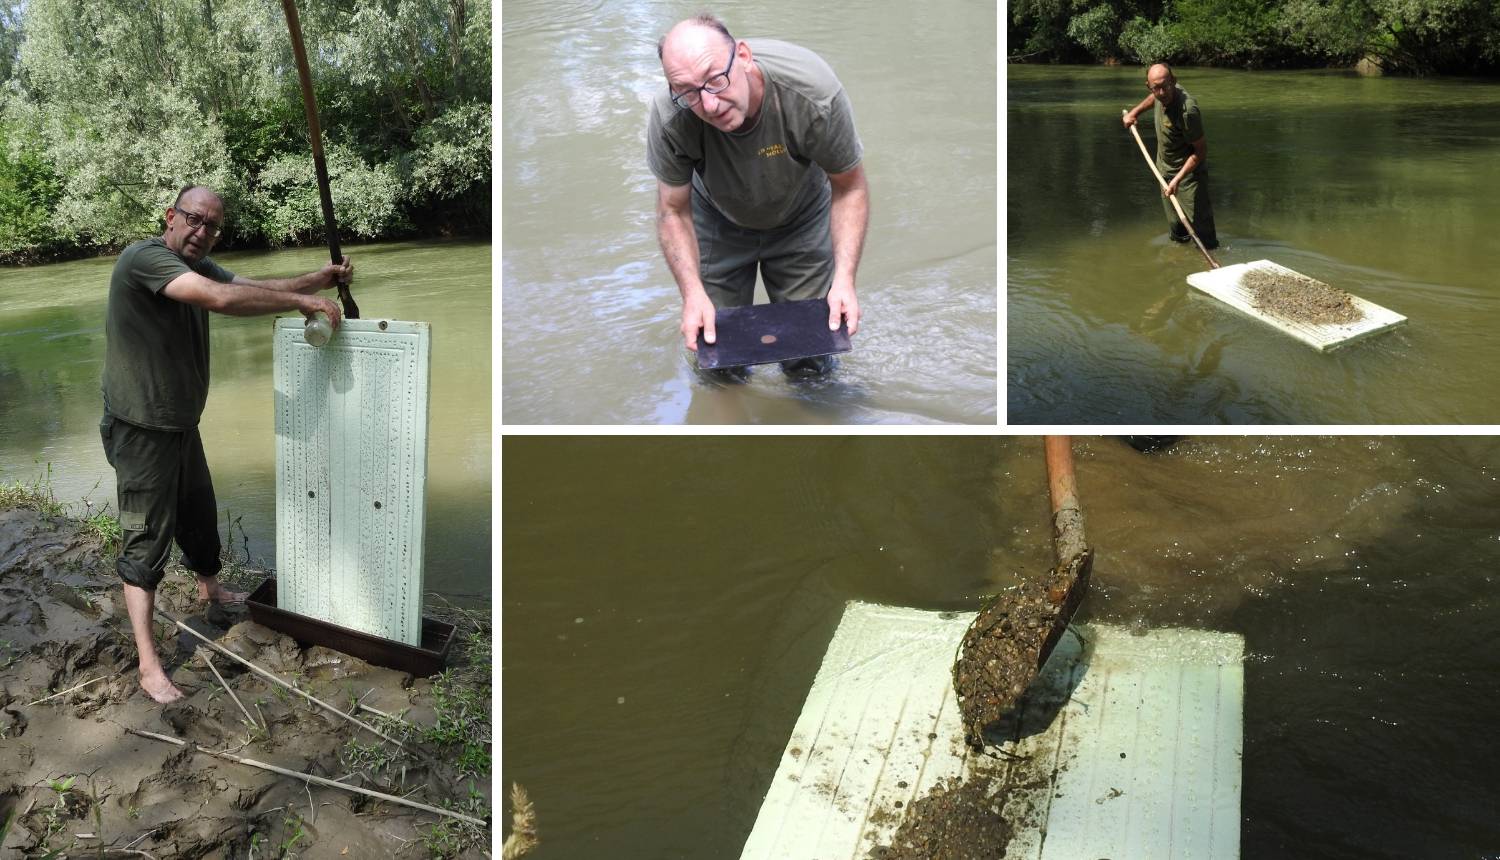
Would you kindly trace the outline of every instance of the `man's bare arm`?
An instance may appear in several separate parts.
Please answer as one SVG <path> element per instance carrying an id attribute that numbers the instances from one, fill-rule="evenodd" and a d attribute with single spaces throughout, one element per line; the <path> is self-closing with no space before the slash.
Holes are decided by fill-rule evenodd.
<path id="1" fill-rule="evenodd" d="M 859 329 L 860 313 L 855 288 L 856 276 L 867 230 L 869 214 L 869 194 L 868 183 L 862 165 L 858 165 L 851 170 L 837 174 L 829 174 L 831 188 L 830 221 L 834 260 L 833 282 L 828 297 L 830 308 L 830 328 L 837 328 L 841 317 L 847 320 L 849 333 L 853 336 Z"/>
<path id="2" fill-rule="evenodd" d="M 697 333 L 701 328 L 706 342 L 715 343 L 714 307 L 702 284 L 698 248 L 691 212 L 691 184 L 673 186 L 658 180 L 657 221 L 658 240 L 668 267 L 673 276 L 683 300 L 682 318 L 680 328 L 687 349 L 697 351 Z"/>
<path id="3" fill-rule="evenodd" d="M 326 313 L 336 329 L 341 322 L 340 306 L 329 299 L 293 291 L 273 290 L 247 284 L 217 282 L 190 271 L 179 276 L 167 284 L 162 291 L 168 298 L 218 313 L 237 316 L 252 316 L 291 311 L 295 311 L 310 315 L 320 311 Z"/>
<path id="4" fill-rule="evenodd" d="M 1151 107 L 1155 97 L 1149 94 L 1145 99 L 1127 113 L 1122 116 L 1122 122 L 1127 127 L 1135 124 L 1140 114 Z"/>
<path id="5" fill-rule="evenodd" d="M 1206 137 L 1201 137 L 1192 143 L 1193 151 L 1185 161 L 1183 165 L 1163 191 L 1164 196 L 1175 194 L 1182 180 L 1193 172 L 1196 168 L 1200 166 L 1206 158 Z"/>
<path id="6" fill-rule="evenodd" d="M 316 271 L 290 278 L 280 279 L 253 279 L 237 274 L 232 283 L 277 292 L 287 292 L 309 294 L 334 287 L 341 281 L 347 283 L 352 279 L 353 266 L 346 254 L 340 264 L 329 264 Z"/>

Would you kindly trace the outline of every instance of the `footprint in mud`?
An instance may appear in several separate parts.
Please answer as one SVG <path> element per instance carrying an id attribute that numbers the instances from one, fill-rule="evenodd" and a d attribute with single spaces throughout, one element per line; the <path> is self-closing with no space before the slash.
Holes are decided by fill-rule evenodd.
<path id="1" fill-rule="evenodd" d="M 177 702 L 163 708 L 161 718 L 177 736 L 206 747 L 221 746 L 230 733 L 219 720 L 189 704 Z"/>

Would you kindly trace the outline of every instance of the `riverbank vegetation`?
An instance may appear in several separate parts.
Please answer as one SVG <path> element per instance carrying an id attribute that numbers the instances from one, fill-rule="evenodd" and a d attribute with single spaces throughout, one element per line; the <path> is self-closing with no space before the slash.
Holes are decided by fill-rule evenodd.
<path id="1" fill-rule="evenodd" d="M 131 0 L 115 3 L 32 0 L 0 3 L 0 263 L 18 264 L 106 253 L 161 230 L 163 212 L 186 181 L 214 186 L 225 199 L 229 218 L 220 249 L 292 245 L 322 241 L 323 227 L 304 111 L 286 23 L 279 4 L 250 0 Z M 491 213 L 491 9 L 489 0 L 303 0 L 297 4 L 315 87 L 340 233 L 346 238 L 370 240 L 420 235 L 489 235 Z"/>
<path id="2" fill-rule="evenodd" d="M 1261 68 L 1350 67 L 1362 62 L 1369 68 L 1404 74 L 1500 74 L 1500 7 L 1488 0 L 1436 0 L 1420 3 L 1398 0 L 1150 0 L 1015 0 L 1007 6 L 1010 61 L 1135 63 L 1170 62 L 1197 65 Z"/>

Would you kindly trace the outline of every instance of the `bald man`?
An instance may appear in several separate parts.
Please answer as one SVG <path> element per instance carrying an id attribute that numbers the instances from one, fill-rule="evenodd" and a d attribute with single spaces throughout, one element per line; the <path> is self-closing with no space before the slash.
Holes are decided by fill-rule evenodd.
<path id="1" fill-rule="evenodd" d="M 1163 192 L 1163 204 L 1168 219 L 1170 239 L 1187 243 L 1191 238 L 1171 205 L 1169 197 L 1175 194 L 1205 247 L 1211 249 L 1218 246 L 1209 194 L 1206 164 L 1206 142 L 1200 110 L 1197 101 L 1178 84 L 1170 67 L 1163 62 L 1149 66 L 1146 85 L 1151 94 L 1121 118 L 1126 127 L 1133 126 L 1142 112 L 1155 104 L 1153 119 L 1156 132 L 1156 164 L 1168 183 Z"/>
<path id="2" fill-rule="evenodd" d="M 221 568 L 216 502 L 198 426 L 210 383 L 208 312 L 245 316 L 291 311 L 326 314 L 336 328 L 341 318 L 339 304 L 314 294 L 353 277 L 349 259 L 294 278 L 255 280 L 229 272 L 208 256 L 224 228 L 224 204 L 207 186 L 185 186 L 165 213 L 165 233 L 127 246 L 112 270 L 106 315 L 106 351 L 103 375 L 104 414 L 99 428 L 107 460 L 116 472 L 121 545 L 116 564 L 138 652 L 140 687 L 157 702 L 165 704 L 183 697 L 164 671 L 151 633 L 155 590 L 163 575 L 174 539 L 182 550 L 182 565 L 196 574 L 199 599 L 223 603 L 243 601 L 245 595 L 225 590 L 216 578 Z"/>
<path id="3" fill-rule="evenodd" d="M 719 19 L 707 14 L 678 23 L 659 41 L 658 52 L 666 82 L 651 104 L 647 136 L 648 164 L 658 181 L 657 216 L 659 242 L 683 300 L 680 330 L 687 348 L 695 351 L 700 330 L 708 343 L 715 342 L 714 309 L 752 304 L 757 269 L 772 302 L 827 298 L 830 330 L 846 321 L 850 335 L 857 333 L 861 315 L 854 285 L 868 220 L 868 188 L 862 165 L 862 148 L 847 95 L 831 68 L 811 50 L 771 39 L 736 40 Z M 783 369 L 794 375 L 825 373 L 832 361 L 824 359 L 787 363 Z"/>

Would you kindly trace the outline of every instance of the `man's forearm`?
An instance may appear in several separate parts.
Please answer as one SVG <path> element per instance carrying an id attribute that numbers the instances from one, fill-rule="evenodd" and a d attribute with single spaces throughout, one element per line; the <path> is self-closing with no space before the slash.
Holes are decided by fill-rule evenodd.
<path id="1" fill-rule="evenodd" d="M 841 191 L 836 185 L 833 189 L 830 210 L 830 226 L 835 267 L 834 280 L 846 280 L 852 287 L 861 257 L 868 224 L 869 210 L 868 183 L 861 181 Z"/>
<path id="2" fill-rule="evenodd" d="M 1137 117 L 1151 106 L 1154 100 L 1154 96 L 1148 96 L 1128 113 L 1133 117 Z"/>
<path id="3" fill-rule="evenodd" d="M 691 296 L 704 293 L 700 275 L 698 247 L 690 213 L 659 206 L 657 214 L 658 240 L 668 267 L 672 274 L 682 296 L 685 300 Z"/>
<path id="4" fill-rule="evenodd" d="M 253 287 L 274 292 L 308 294 L 313 294 L 329 286 L 321 272 L 313 272 L 291 278 L 277 279 L 251 279 L 237 274 L 233 284 Z"/>
<path id="5" fill-rule="evenodd" d="M 309 301 L 304 293 L 294 290 L 276 290 L 253 284 L 242 283 L 238 279 L 232 283 L 220 283 L 213 291 L 213 304 L 209 309 L 218 313 L 241 316 L 252 316 L 289 311 L 307 312 Z M 291 282 L 298 279 L 287 279 Z"/>

